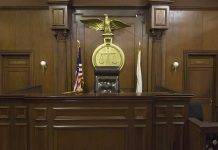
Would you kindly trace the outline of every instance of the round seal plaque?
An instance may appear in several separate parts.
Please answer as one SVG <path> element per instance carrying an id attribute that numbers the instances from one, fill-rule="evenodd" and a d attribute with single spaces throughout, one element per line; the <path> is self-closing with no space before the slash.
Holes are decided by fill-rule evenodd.
<path id="1" fill-rule="evenodd" d="M 94 67 L 97 66 L 118 66 L 120 69 L 121 70 L 123 66 L 125 61 L 125 57 L 123 52 L 122 49 L 114 44 L 111 43 L 109 44 L 104 43 L 104 44 L 99 45 L 95 50 L 92 56 L 92 62 Z"/>

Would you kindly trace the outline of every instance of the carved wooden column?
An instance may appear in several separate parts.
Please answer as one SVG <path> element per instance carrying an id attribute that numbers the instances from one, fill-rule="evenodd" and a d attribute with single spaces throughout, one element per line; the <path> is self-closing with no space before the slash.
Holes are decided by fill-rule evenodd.
<path id="1" fill-rule="evenodd" d="M 148 28 L 149 27 L 150 34 L 149 38 L 151 39 L 149 43 L 149 47 L 148 68 L 149 71 L 148 74 L 148 91 L 154 91 L 159 87 L 164 87 L 165 85 L 165 39 L 164 32 L 168 29 L 169 23 L 169 4 L 172 2 L 168 0 L 150 0 L 149 16 L 149 18 L 150 16 Z"/>
<path id="2" fill-rule="evenodd" d="M 51 28 L 54 32 L 54 36 L 56 40 L 56 45 L 54 51 L 54 61 L 53 59 L 54 65 L 55 87 L 55 91 L 54 91 L 56 94 L 68 91 L 72 90 L 71 89 L 72 84 L 71 81 L 71 58 L 70 37 L 70 10 L 69 8 L 70 0 L 49 0 L 48 5 L 49 3 L 50 18 Z"/>

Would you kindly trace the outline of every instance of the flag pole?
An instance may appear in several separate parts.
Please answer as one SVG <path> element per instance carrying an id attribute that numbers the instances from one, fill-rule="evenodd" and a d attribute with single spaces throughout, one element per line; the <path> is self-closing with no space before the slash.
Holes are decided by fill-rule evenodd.
<path id="1" fill-rule="evenodd" d="M 80 46 L 80 42 L 81 41 L 77 40 L 77 48 L 81 47 Z"/>
<path id="2" fill-rule="evenodd" d="M 72 90 L 72 91 L 61 92 L 63 93 L 61 94 L 69 94 L 76 93 L 76 92 Z M 80 47 L 80 42 L 81 41 L 77 40 L 77 51 Z"/>
<path id="3" fill-rule="evenodd" d="M 139 40 L 139 49 L 137 50 L 141 50 L 141 42 Z"/>
<path id="4" fill-rule="evenodd" d="M 77 93 L 81 93 L 85 90 L 83 89 L 84 87 L 84 83 L 83 72 L 81 59 L 81 55 L 80 42 L 81 41 L 77 40 L 77 46 L 78 50 L 77 55 L 76 72 L 76 78 L 75 83 L 73 88 L 73 92 Z"/>
<path id="5" fill-rule="evenodd" d="M 136 88 L 136 93 L 142 93 L 142 81 L 141 66 L 141 42 L 139 41 L 138 53 L 137 60 L 137 64 L 136 75 L 137 79 Z"/>

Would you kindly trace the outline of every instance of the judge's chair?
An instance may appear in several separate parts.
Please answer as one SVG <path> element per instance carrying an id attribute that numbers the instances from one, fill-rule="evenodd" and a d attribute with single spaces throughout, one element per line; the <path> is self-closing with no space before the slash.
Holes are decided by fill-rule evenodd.
<path id="1" fill-rule="evenodd" d="M 111 66 L 97 66 L 94 71 L 95 75 L 95 86 L 94 91 L 97 93 L 119 93 L 119 67 Z"/>
<path id="2" fill-rule="evenodd" d="M 218 150 L 218 122 L 213 122 L 203 121 L 203 110 L 200 102 L 191 102 L 189 107 L 189 111 L 188 130 L 188 139 L 187 141 L 189 146 L 189 150 Z"/>

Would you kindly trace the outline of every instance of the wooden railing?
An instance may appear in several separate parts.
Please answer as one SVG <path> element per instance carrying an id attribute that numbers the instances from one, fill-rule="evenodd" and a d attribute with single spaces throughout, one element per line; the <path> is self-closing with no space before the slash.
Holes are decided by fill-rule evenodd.
<path id="1" fill-rule="evenodd" d="M 188 138 L 189 150 L 217 150 L 218 148 L 218 122 L 207 122 L 201 121 L 195 118 L 189 118 L 188 123 Z"/>

